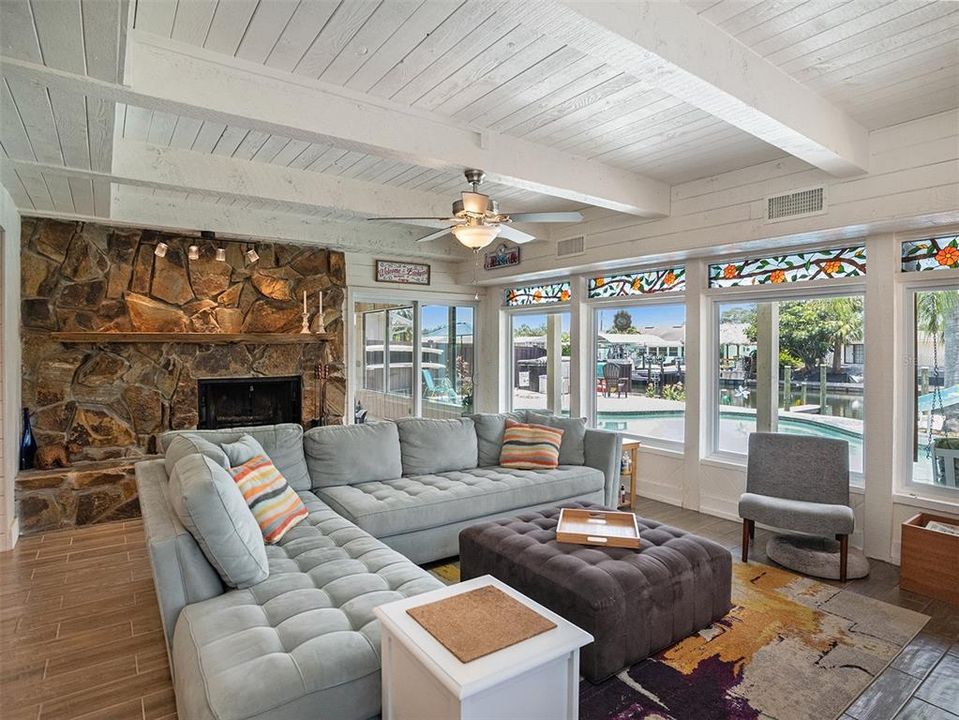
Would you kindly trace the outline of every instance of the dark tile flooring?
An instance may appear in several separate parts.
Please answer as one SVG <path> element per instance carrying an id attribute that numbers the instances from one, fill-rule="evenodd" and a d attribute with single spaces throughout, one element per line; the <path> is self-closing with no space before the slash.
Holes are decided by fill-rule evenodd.
<path id="1" fill-rule="evenodd" d="M 869 577 L 847 582 L 845 587 L 854 592 L 929 615 L 931 619 L 917 636 L 873 682 L 847 710 L 840 720 L 959 720 L 959 607 L 900 589 L 898 566 L 870 559 L 871 571 Z M 739 555 L 742 529 L 740 523 L 718 518 L 655 501 L 638 498 L 638 514 L 711 539 L 731 549 L 736 559 Z M 750 550 L 750 561 L 774 564 L 765 557 L 765 545 L 772 533 L 757 527 L 756 538 Z M 822 580 L 838 587 L 839 581 Z"/>

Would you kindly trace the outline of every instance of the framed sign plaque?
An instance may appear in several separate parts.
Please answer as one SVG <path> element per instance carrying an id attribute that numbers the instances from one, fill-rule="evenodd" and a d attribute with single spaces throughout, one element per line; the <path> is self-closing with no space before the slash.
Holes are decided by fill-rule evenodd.
<path id="1" fill-rule="evenodd" d="M 426 286 L 430 285 L 430 265 L 423 263 L 414 263 L 398 261 L 375 260 L 375 281 L 379 282 Z"/>

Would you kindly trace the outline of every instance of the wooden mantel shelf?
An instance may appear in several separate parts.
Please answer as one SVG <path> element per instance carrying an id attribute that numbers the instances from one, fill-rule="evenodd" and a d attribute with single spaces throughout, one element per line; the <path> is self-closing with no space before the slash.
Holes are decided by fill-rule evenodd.
<path id="1" fill-rule="evenodd" d="M 312 334 L 288 333 L 240 333 L 236 334 L 216 333 L 156 333 L 134 332 L 53 332 L 50 337 L 55 341 L 63 343 L 173 343 L 196 344 L 272 344 L 276 345 L 291 344 L 306 344 L 329 341 L 335 337 L 332 333 Z"/>

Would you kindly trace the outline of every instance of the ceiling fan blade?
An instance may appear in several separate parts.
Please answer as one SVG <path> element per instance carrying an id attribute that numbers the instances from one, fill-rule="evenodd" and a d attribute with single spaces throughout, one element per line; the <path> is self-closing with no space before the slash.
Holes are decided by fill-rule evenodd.
<path id="1" fill-rule="evenodd" d="M 417 239 L 417 242 L 426 242 L 441 238 L 450 233 L 451 228 L 448 227 L 423 237 Z"/>
<path id="2" fill-rule="evenodd" d="M 518 244 L 522 244 L 536 239 L 534 235 L 529 234 L 511 226 L 506 224 L 501 224 L 499 231 L 499 236 Z"/>
<path id="3" fill-rule="evenodd" d="M 416 221 L 420 220 L 439 221 L 452 221 L 457 218 L 441 217 L 374 217 L 365 219 L 369 221 Z"/>
<path id="4" fill-rule="evenodd" d="M 571 212 L 550 212 L 509 214 L 510 218 L 515 222 L 554 223 L 573 223 L 582 221 L 583 217 L 580 212 L 575 211 Z"/>

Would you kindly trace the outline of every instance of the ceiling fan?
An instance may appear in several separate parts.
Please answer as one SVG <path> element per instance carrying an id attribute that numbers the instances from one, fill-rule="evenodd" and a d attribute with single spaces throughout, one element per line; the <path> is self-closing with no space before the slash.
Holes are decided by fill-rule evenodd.
<path id="1" fill-rule="evenodd" d="M 391 217 L 369 218 L 369 220 L 410 222 L 449 223 L 448 227 L 420 238 L 416 242 L 432 241 L 451 233 L 461 244 L 475 251 L 488 246 L 498 235 L 518 244 L 535 240 L 534 236 L 510 226 L 510 222 L 544 222 L 565 223 L 580 222 L 583 218 L 580 212 L 556 212 L 508 214 L 500 212 L 496 201 L 478 191 L 479 185 L 484 181 L 485 173 L 477 169 L 466 169 L 464 173 L 467 181 L 472 185 L 472 191 L 461 192 L 461 199 L 453 202 L 451 217 Z"/>

